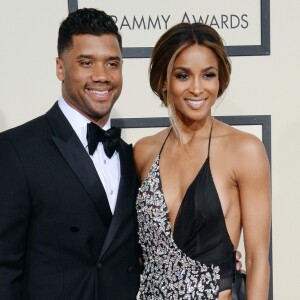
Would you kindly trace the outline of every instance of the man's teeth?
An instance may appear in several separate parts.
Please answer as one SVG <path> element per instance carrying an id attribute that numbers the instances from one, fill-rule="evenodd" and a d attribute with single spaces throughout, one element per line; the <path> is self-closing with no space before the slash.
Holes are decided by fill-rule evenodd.
<path id="1" fill-rule="evenodd" d="M 100 95 L 103 95 L 108 93 L 109 91 L 108 90 L 102 91 L 94 90 L 90 90 L 90 92 Z"/>

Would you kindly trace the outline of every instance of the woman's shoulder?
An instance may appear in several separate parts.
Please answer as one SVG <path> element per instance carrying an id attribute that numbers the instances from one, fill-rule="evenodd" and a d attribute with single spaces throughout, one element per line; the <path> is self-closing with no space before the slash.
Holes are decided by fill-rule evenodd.
<path id="1" fill-rule="evenodd" d="M 140 175 L 141 179 L 143 177 L 145 170 L 148 170 L 155 158 L 159 153 L 162 146 L 170 130 L 171 129 L 167 128 L 155 134 L 150 136 L 146 136 L 137 141 L 135 145 L 134 146 L 134 157 L 137 170 Z"/>
<path id="2" fill-rule="evenodd" d="M 253 134 L 240 130 L 229 125 L 221 122 L 220 121 L 216 127 L 216 139 L 220 138 L 219 139 L 220 143 L 218 145 L 218 155 L 222 155 L 224 154 L 223 158 L 231 160 L 232 166 L 235 170 L 244 170 L 248 171 L 253 168 L 255 169 L 257 164 L 268 166 L 268 160 L 265 147 L 261 140 Z"/>
<path id="3" fill-rule="evenodd" d="M 218 121 L 215 127 L 215 129 L 216 129 L 214 133 L 216 138 L 220 138 L 220 139 L 228 148 L 232 148 L 230 150 L 235 152 L 238 151 L 251 151 L 256 148 L 260 148 L 264 146 L 262 142 L 258 137 L 253 134 L 240 130 L 232 126 L 222 122 Z"/>
<path id="4" fill-rule="evenodd" d="M 157 151 L 159 152 L 160 148 L 162 145 L 170 129 L 168 128 L 165 129 L 155 134 L 150 136 L 146 136 L 137 141 L 135 145 L 134 146 L 135 151 L 141 152 L 140 151 L 144 152 L 144 151 L 148 152 Z"/>
<path id="5" fill-rule="evenodd" d="M 216 169 L 228 172 L 230 178 L 239 185 L 249 181 L 249 176 L 256 177 L 260 174 L 266 177 L 269 172 L 269 162 L 264 144 L 262 142 L 258 137 L 253 134 L 245 132 L 224 123 L 219 122 L 214 128 L 215 130 L 212 135 L 212 144 L 211 153 L 212 161 L 215 162 Z"/>

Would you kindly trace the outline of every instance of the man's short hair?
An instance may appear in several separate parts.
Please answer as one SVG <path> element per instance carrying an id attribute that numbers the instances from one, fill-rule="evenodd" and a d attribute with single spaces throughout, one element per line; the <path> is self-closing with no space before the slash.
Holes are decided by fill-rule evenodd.
<path id="1" fill-rule="evenodd" d="M 59 28 L 57 49 L 58 51 L 58 56 L 61 56 L 62 52 L 66 49 L 72 47 L 72 36 L 77 35 L 87 34 L 99 36 L 104 34 L 108 34 L 115 35 L 118 41 L 121 51 L 122 49 L 122 39 L 117 26 L 111 16 L 109 16 L 103 11 L 92 8 L 83 8 L 69 14 L 67 18 L 62 21 Z"/>

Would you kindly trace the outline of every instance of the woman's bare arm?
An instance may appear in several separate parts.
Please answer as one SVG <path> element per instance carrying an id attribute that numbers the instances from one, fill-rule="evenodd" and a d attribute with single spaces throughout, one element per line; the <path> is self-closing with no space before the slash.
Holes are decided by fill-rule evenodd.
<path id="1" fill-rule="evenodd" d="M 268 159 L 263 144 L 256 138 L 250 135 L 246 135 L 242 137 L 241 142 L 237 148 L 237 153 L 235 171 L 240 195 L 244 241 L 246 253 L 247 285 L 247 300 L 264 300 L 268 299 L 269 277 L 269 251 L 271 212 L 270 170 Z"/>

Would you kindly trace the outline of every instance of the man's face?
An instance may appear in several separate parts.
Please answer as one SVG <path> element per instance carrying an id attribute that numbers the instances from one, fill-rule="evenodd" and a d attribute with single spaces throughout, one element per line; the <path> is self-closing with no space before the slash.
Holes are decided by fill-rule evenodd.
<path id="1" fill-rule="evenodd" d="M 73 42 L 72 47 L 65 49 L 60 57 L 56 61 L 56 71 L 58 79 L 62 82 L 62 95 L 65 101 L 84 116 L 102 126 L 107 122 L 111 110 L 114 104 L 117 100 L 122 90 L 122 55 L 117 38 L 113 35 L 107 34 L 99 36 L 85 34 L 73 36 Z"/>

